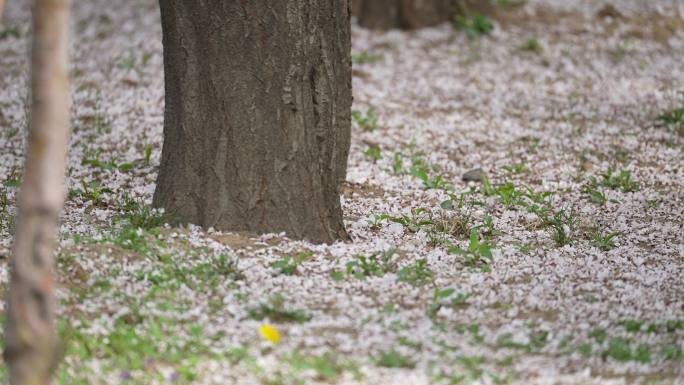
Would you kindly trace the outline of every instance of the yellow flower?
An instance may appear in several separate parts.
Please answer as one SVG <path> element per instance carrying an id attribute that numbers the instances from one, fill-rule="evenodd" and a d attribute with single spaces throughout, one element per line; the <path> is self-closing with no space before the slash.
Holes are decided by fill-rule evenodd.
<path id="1" fill-rule="evenodd" d="M 279 344 L 281 337 L 280 333 L 277 328 L 271 325 L 267 324 L 263 324 L 259 329 L 259 331 L 262 337 L 267 340 L 274 344 Z"/>

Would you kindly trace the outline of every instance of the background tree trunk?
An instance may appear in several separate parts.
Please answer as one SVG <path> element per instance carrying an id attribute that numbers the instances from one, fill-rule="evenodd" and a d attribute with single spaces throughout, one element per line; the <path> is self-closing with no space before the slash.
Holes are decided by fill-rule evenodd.
<path id="1" fill-rule="evenodd" d="M 54 324 L 55 312 L 55 300 L 53 294 L 54 278 L 54 246 L 59 216 L 64 200 L 64 178 L 66 166 L 66 153 L 68 144 L 70 96 L 68 78 L 68 0 L 36 0 L 34 8 L 34 30 L 32 54 L 31 117 L 28 147 L 22 186 L 19 198 L 18 218 L 11 262 L 11 282 L 6 323 L 4 360 L 8 363 L 10 383 L 14 385 L 47 385 L 60 357 Z"/>
<path id="2" fill-rule="evenodd" d="M 4 4 L 5 0 L 0 0 L 0 22 L 1 22 L 3 14 L 4 8 Z"/>
<path id="3" fill-rule="evenodd" d="M 366 28 L 386 30 L 393 28 L 412 29 L 432 26 L 453 20 L 454 11 L 453 0 L 366 0 L 361 3 L 359 19 L 359 24 Z"/>
<path id="4" fill-rule="evenodd" d="M 174 222 L 189 223 L 231 231 L 287 232 L 289 236 L 324 242 L 347 238 L 342 219 L 339 188 L 345 178 L 351 127 L 350 9 L 348 0 L 329 0 L 232 1 L 214 0 L 200 1 L 160 0 L 162 17 L 166 94 L 164 145 L 154 204 L 165 208 Z"/>
<path id="5" fill-rule="evenodd" d="M 363 3 L 363 0 L 349 0 L 351 1 L 351 5 L 352 15 L 357 16 L 357 17 L 360 15 Z"/>
<path id="6" fill-rule="evenodd" d="M 365 28 L 384 30 L 396 28 L 407 29 L 414 29 L 432 26 L 447 22 L 452 22 L 456 15 L 463 14 L 467 15 L 474 14 L 492 14 L 496 9 L 495 3 L 489 0 L 352 0 L 355 13 L 358 17 L 359 25 Z"/>

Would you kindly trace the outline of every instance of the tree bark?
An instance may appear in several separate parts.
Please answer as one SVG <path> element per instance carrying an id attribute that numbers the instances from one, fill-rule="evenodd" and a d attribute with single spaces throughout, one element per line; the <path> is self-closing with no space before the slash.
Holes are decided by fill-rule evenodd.
<path id="1" fill-rule="evenodd" d="M 353 15 L 358 17 L 361 13 L 361 11 L 363 4 L 363 0 L 350 0 L 351 4 L 351 8 L 352 14 Z"/>
<path id="2" fill-rule="evenodd" d="M 160 0 L 162 19 L 166 97 L 163 152 L 153 204 L 165 209 L 174 222 L 196 224 L 228 231 L 287 232 L 289 236 L 323 242 L 348 238 L 343 225 L 339 189 L 345 178 L 351 131 L 351 65 L 350 10 L 348 0 L 324 0 L 234 1 L 212 0 L 198 1 Z"/>
<path id="3" fill-rule="evenodd" d="M 0 22 L 1 22 L 3 14 L 5 2 L 5 0 L 0 0 Z"/>
<path id="4" fill-rule="evenodd" d="M 22 186 L 19 198 L 18 217 L 11 263 L 11 277 L 5 333 L 5 347 L 4 358 L 8 365 L 11 385 L 47 385 L 59 359 L 57 337 L 54 327 L 56 305 L 53 293 L 55 279 L 53 255 L 59 215 L 64 202 L 64 180 L 69 130 L 69 116 L 70 98 L 68 76 L 68 30 L 69 0 L 36 0 L 34 8 L 31 91 L 32 95 L 30 131 Z"/>
<path id="5" fill-rule="evenodd" d="M 454 10 L 454 0 L 363 0 L 360 6 L 359 24 L 363 27 L 367 28 L 384 30 L 396 28 L 407 29 L 413 29 L 432 26 L 453 20 Z"/>
<path id="6" fill-rule="evenodd" d="M 447 22 L 452 22 L 457 15 L 488 14 L 494 13 L 497 7 L 494 2 L 487 0 L 353 0 L 355 11 L 359 21 L 359 25 L 365 28 L 384 30 L 398 28 L 407 30 L 433 26 Z"/>

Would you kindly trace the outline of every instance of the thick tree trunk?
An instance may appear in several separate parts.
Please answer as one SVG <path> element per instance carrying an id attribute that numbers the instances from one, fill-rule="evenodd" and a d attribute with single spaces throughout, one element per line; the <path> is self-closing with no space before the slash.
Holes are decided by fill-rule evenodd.
<path id="1" fill-rule="evenodd" d="M 350 0 L 351 4 L 352 15 L 357 16 L 357 17 L 361 14 L 361 10 L 363 5 L 363 0 Z"/>
<path id="2" fill-rule="evenodd" d="M 493 14 L 497 8 L 495 2 L 488 0 L 353 0 L 355 13 L 358 17 L 360 25 L 366 28 L 384 30 L 396 28 L 405 29 L 414 29 L 432 26 L 447 22 L 452 22 L 456 15 Z"/>
<path id="3" fill-rule="evenodd" d="M 165 209 L 175 222 L 196 224 L 221 230 L 263 232 L 287 232 L 289 236 L 323 242 L 347 238 L 342 219 L 339 188 L 345 178 L 350 139 L 351 78 L 350 57 L 350 12 L 348 0 L 320 0 L 236 1 L 208 0 L 204 1 L 160 0 L 162 16 L 166 92 L 164 145 L 154 204 Z"/>
<path id="4" fill-rule="evenodd" d="M 445 22 L 452 21 L 454 13 L 454 0 L 363 0 L 360 5 L 359 24 L 366 28 L 386 30 L 394 28 L 411 29 L 433 26 Z"/>
<path id="5" fill-rule="evenodd" d="M 11 282 L 6 323 L 4 359 L 8 364 L 11 385 L 47 385 L 58 361 L 57 337 L 54 328 L 55 314 L 53 253 L 59 214 L 62 208 L 64 196 L 64 180 L 69 127 L 68 41 L 68 0 L 36 0 L 34 8 L 34 32 L 32 54 L 32 94 L 31 117 L 28 147 L 22 186 L 19 198 L 18 218 L 11 262 Z"/>

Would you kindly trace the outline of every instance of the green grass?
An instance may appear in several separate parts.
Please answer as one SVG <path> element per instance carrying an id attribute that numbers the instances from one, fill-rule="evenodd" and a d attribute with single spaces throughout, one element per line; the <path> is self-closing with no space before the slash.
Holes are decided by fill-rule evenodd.
<path id="1" fill-rule="evenodd" d="M 352 64 L 355 65 L 370 64 L 375 63 L 380 61 L 384 58 L 379 55 L 374 55 L 365 50 L 362 51 L 357 53 L 352 53 Z"/>
<path id="2" fill-rule="evenodd" d="M 443 289 L 434 289 L 433 295 L 426 312 L 429 318 L 435 321 L 438 313 L 440 309 L 446 306 L 457 307 L 462 307 L 467 305 L 467 301 L 474 295 L 471 293 L 456 292 L 456 290 L 452 288 L 445 288 Z"/>
<path id="3" fill-rule="evenodd" d="M 677 132 L 681 135 L 684 135 L 684 107 L 680 107 L 664 112 L 658 116 L 657 120 L 660 124 Z"/>
<path id="4" fill-rule="evenodd" d="M 425 152 L 415 151 L 414 145 L 407 145 L 411 153 L 407 156 L 404 152 L 399 151 L 394 154 L 392 168 L 391 172 L 396 175 L 411 175 L 422 181 L 424 188 L 429 189 L 439 189 L 449 192 L 453 192 L 453 185 L 445 176 L 441 174 L 441 170 L 438 165 L 430 163 L 426 158 Z M 411 161 L 409 166 L 407 161 Z"/>
<path id="5" fill-rule="evenodd" d="M 603 352 L 601 357 L 612 359 L 616 361 L 623 362 L 634 361 L 643 363 L 647 363 L 651 362 L 651 354 L 649 348 L 645 345 L 632 346 L 630 342 L 623 338 L 617 337 L 609 340 L 607 346 Z"/>
<path id="6" fill-rule="evenodd" d="M 135 167 L 135 163 L 117 163 L 115 159 L 105 160 L 101 159 L 101 153 L 98 151 L 93 154 L 91 154 L 83 158 L 81 164 L 108 171 L 114 170 L 118 170 L 122 172 L 126 172 L 129 171 Z"/>
<path id="7" fill-rule="evenodd" d="M 376 365 L 381 367 L 390 368 L 402 368 L 411 369 L 415 368 L 416 364 L 415 360 L 408 356 L 402 354 L 394 350 L 383 352 L 377 357 L 376 361 Z"/>
<path id="8" fill-rule="evenodd" d="M 308 252 L 303 252 L 295 256 L 286 256 L 273 263 L 271 267 L 276 270 L 281 274 L 290 275 L 298 274 L 298 269 L 301 264 L 312 257 L 314 253 Z"/>
<path id="9" fill-rule="evenodd" d="M 597 229 L 592 236 L 592 242 L 595 246 L 604 251 L 608 251 L 613 249 L 617 247 L 615 239 L 622 234 L 619 232 L 604 232 L 599 229 Z"/>
<path id="10" fill-rule="evenodd" d="M 475 229 L 473 229 L 470 234 L 469 244 L 466 249 L 455 246 L 450 247 L 448 250 L 449 253 L 459 255 L 463 258 L 465 265 L 471 267 L 478 267 L 488 271 L 489 266 L 493 259 L 493 256 L 491 251 L 492 247 L 491 243 L 481 241 L 479 232 Z"/>
<path id="11" fill-rule="evenodd" d="M 99 205 L 105 204 L 104 200 L 105 194 L 110 194 L 114 191 L 103 185 L 100 181 L 94 180 L 87 182 L 83 179 L 81 182 L 81 188 L 73 189 L 69 191 L 69 198 L 79 197 L 89 203 L 91 207 Z"/>
<path id="12" fill-rule="evenodd" d="M 552 239 L 559 248 L 570 244 L 573 242 L 579 221 L 575 215 L 573 209 L 568 209 L 562 208 L 554 211 L 551 209 L 537 206 L 531 211 L 539 217 L 544 227 L 548 228 Z"/>
<path id="13" fill-rule="evenodd" d="M 248 310 L 248 313 L 251 318 L 259 321 L 268 319 L 272 322 L 281 323 L 285 323 L 289 322 L 294 323 L 306 323 L 313 317 L 303 310 L 287 308 L 284 303 L 285 299 L 282 295 L 273 295 L 267 302 L 263 303 L 256 307 Z"/>
<path id="14" fill-rule="evenodd" d="M 355 123 L 364 131 L 369 132 L 373 132 L 379 128 L 379 117 L 376 111 L 371 107 L 364 113 L 360 111 L 352 111 L 352 118 Z"/>
<path id="15" fill-rule="evenodd" d="M 681 347 L 673 344 L 674 345 L 668 345 L 662 348 L 661 354 L 665 360 L 669 361 L 680 360 L 684 359 L 684 353 Z"/>
<path id="16" fill-rule="evenodd" d="M 609 200 L 608 199 L 605 193 L 595 188 L 587 186 L 588 187 L 585 187 L 583 191 L 589 198 L 591 202 L 602 206 L 606 205 Z"/>
<path id="17" fill-rule="evenodd" d="M 517 48 L 521 51 L 527 52 L 538 53 L 536 54 L 543 52 L 543 47 L 542 45 L 537 38 L 532 37 L 528 39 L 521 45 Z"/>
<path id="18" fill-rule="evenodd" d="M 333 382 L 340 377 L 346 372 L 350 372 L 356 377 L 360 377 L 359 366 L 353 361 L 341 358 L 336 354 L 329 352 L 319 355 L 307 355 L 299 352 L 295 352 L 285 358 L 285 361 L 293 368 L 295 372 L 299 372 L 307 370 L 315 372 L 315 380 L 327 382 Z"/>
<path id="19" fill-rule="evenodd" d="M 153 208 L 145 203 L 142 199 L 134 198 L 127 194 L 124 194 L 122 202 L 119 208 L 120 214 L 115 217 L 115 222 L 127 227 L 138 229 L 148 230 L 161 227 L 167 223 L 169 219 L 162 210 Z"/>
<path id="20" fill-rule="evenodd" d="M 113 328 L 104 335 L 92 335 L 83 332 L 90 322 L 86 320 L 80 327 L 71 327 L 65 324 L 61 328 L 61 335 L 66 345 L 66 357 L 78 358 L 71 365 L 65 364 L 59 369 L 56 376 L 59 382 L 65 384 L 81 383 L 88 384 L 90 378 L 99 376 L 106 372 L 126 373 L 132 381 L 144 381 L 149 378 L 161 376 L 160 365 L 172 365 L 178 374 L 180 383 L 189 383 L 198 377 L 194 367 L 198 362 L 214 355 L 207 349 L 209 337 L 205 335 L 202 327 L 198 324 L 186 323 L 163 317 L 145 317 L 145 319 L 127 319 L 121 318 L 115 322 Z M 96 359 L 102 362 L 102 367 L 96 374 L 89 367 L 82 364 Z M 75 375 L 70 377 L 69 372 Z"/>
<path id="21" fill-rule="evenodd" d="M 396 252 L 395 250 L 391 250 L 378 254 L 373 254 L 369 256 L 362 255 L 358 255 L 355 260 L 347 263 L 345 267 L 347 276 L 362 280 L 371 277 L 381 277 L 388 273 L 392 273 L 397 271 L 397 267 L 394 256 L 395 256 Z"/>
<path id="22" fill-rule="evenodd" d="M 406 228 L 409 232 L 414 233 L 418 232 L 422 228 L 433 225 L 433 223 L 431 219 L 428 211 L 424 208 L 412 208 L 410 214 L 403 214 L 399 216 L 394 217 L 389 215 L 385 217 L 390 221 L 400 224 Z"/>
<path id="23" fill-rule="evenodd" d="M 605 173 L 601 174 L 600 179 L 594 176 L 590 177 L 586 187 L 584 188 L 596 190 L 599 187 L 603 187 L 618 191 L 625 193 L 636 192 L 640 190 L 640 185 L 632 176 L 630 170 L 622 170 L 618 173 L 613 168 L 609 168 Z"/>
<path id="24" fill-rule="evenodd" d="M 492 20 L 485 16 L 481 15 L 477 15 L 470 17 L 460 15 L 456 17 L 454 24 L 454 28 L 464 33 L 471 39 L 477 38 L 482 36 L 489 35 L 493 31 L 494 27 Z"/>
<path id="25" fill-rule="evenodd" d="M 433 282 L 435 273 L 428 267 L 427 259 L 422 258 L 417 260 L 411 264 L 403 267 L 397 271 L 398 281 L 408 283 L 414 286 L 422 286 Z"/>
<path id="26" fill-rule="evenodd" d="M 375 163 L 380 160 L 382 159 L 382 152 L 380 146 L 376 144 L 369 144 L 367 148 L 364 152 L 364 154 L 367 158 Z"/>
<path id="27" fill-rule="evenodd" d="M 526 353 L 539 353 L 548 343 L 550 335 L 548 331 L 540 330 L 532 330 L 528 336 L 528 342 L 526 343 L 514 342 L 512 333 L 506 333 L 500 336 L 497 340 L 497 346 L 501 348 L 520 350 Z"/>

